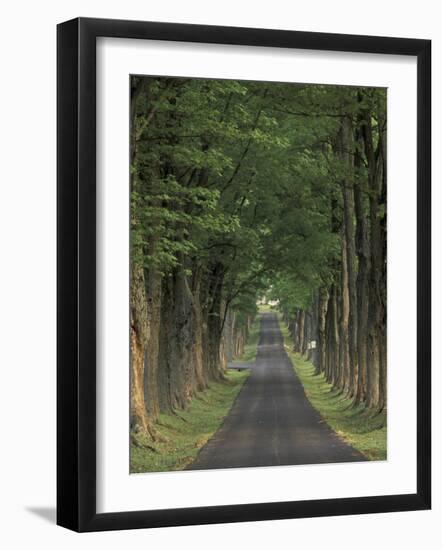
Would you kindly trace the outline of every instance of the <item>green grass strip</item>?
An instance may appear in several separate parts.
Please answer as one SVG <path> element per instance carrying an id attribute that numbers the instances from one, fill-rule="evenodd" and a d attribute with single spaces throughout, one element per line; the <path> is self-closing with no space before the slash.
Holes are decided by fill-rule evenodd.
<path id="1" fill-rule="evenodd" d="M 193 399 L 187 410 L 172 414 L 161 414 L 158 422 L 155 427 L 165 441 L 152 442 L 139 435 L 132 439 L 130 454 L 130 473 L 173 471 L 183 469 L 195 459 L 201 447 L 208 441 L 221 425 L 249 374 L 248 369 L 240 372 L 232 371 L 227 372 L 225 382 L 212 383 L 208 389 L 202 392 Z"/>
<path id="2" fill-rule="evenodd" d="M 344 440 L 371 460 L 387 460 L 387 430 L 386 413 L 376 414 L 362 406 L 352 407 L 352 401 L 344 397 L 327 382 L 322 374 L 315 375 L 315 368 L 313 364 L 305 359 L 300 355 L 291 351 L 291 342 L 287 327 L 280 319 L 280 327 L 284 337 L 285 347 L 294 367 L 295 371 L 303 385 L 306 396 L 312 405 L 332 429 Z"/>

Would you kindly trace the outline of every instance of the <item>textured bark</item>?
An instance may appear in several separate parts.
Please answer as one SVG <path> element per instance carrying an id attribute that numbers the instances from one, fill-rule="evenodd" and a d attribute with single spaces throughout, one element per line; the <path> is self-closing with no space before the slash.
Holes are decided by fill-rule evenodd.
<path id="1" fill-rule="evenodd" d="M 298 348 L 296 351 L 304 355 L 306 347 L 305 340 L 305 313 L 304 309 L 299 311 L 298 324 L 298 333 L 299 337 L 298 344 Z"/>
<path id="2" fill-rule="evenodd" d="M 327 309 L 326 320 L 326 334 L 327 342 L 325 368 L 325 375 L 328 382 L 334 385 L 336 384 L 338 372 L 339 354 L 339 334 L 337 304 L 337 288 L 335 284 L 333 284 L 330 290 Z"/>
<path id="3" fill-rule="evenodd" d="M 141 431 L 149 435 L 153 436 L 153 430 L 151 421 L 147 414 L 145 405 L 144 392 L 145 350 L 148 335 L 147 310 L 146 303 L 145 290 L 144 271 L 141 265 L 134 263 L 131 269 L 130 321 L 131 319 L 130 336 L 131 366 L 131 428 L 135 431 Z"/>
<path id="4" fill-rule="evenodd" d="M 222 341 L 225 358 L 227 362 L 231 361 L 236 358 L 242 355 L 244 351 L 244 347 L 248 334 L 248 318 L 246 319 L 245 324 L 241 324 L 236 313 L 230 308 L 228 308 L 225 318 Z"/>
<path id="5" fill-rule="evenodd" d="M 203 333 L 203 322 L 200 297 L 200 288 L 201 286 L 200 273 L 198 272 L 193 281 L 193 293 L 194 299 L 193 303 L 194 311 L 195 341 L 194 353 L 195 371 L 195 385 L 196 391 L 201 391 L 207 388 L 208 383 L 206 373 L 204 369 Z"/>
<path id="6" fill-rule="evenodd" d="M 290 317 L 287 315 L 285 315 L 285 319 L 284 320 L 287 325 L 289 333 L 290 334 L 293 341 L 295 343 L 296 337 L 296 329 L 297 331 L 296 322 L 296 317 L 294 318 Z M 295 348 L 295 344 L 294 345 Z"/>
<path id="7" fill-rule="evenodd" d="M 356 277 L 355 269 L 356 265 L 354 214 L 354 195 L 353 190 L 354 168 L 354 161 L 351 153 L 354 149 L 352 123 L 349 115 L 342 118 L 341 133 L 341 156 L 346 172 L 345 176 L 342 182 L 343 210 L 343 227 L 346 248 L 345 263 L 346 271 L 345 278 L 346 290 L 342 292 L 345 301 L 348 295 L 348 319 L 344 320 L 347 325 L 346 331 L 348 335 L 348 368 L 344 362 L 344 386 L 350 397 L 356 393 L 357 381 L 357 310 Z M 346 310 L 343 315 L 347 315 Z"/>
<path id="8" fill-rule="evenodd" d="M 380 132 L 379 139 L 379 145 L 381 169 L 382 169 L 380 203 L 384 208 L 384 214 L 380 220 L 381 244 L 382 252 L 381 263 L 382 261 L 380 286 L 381 306 L 381 328 L 379 336 L 380 357 L 379 390 L 379 398 L 378 409 L 382 410 L 387 408 L 387 212 L 385 207 L 387 196 L 387 153 L 386 149 L 387 145 L 386 140 L 387 138 L 385 121 L 382 112 L 379 117 L 379 125 L 384 129 Z"/>
<path id="9" fill-rule="evenodd" d="M 131 382 L 131 428 L 135 431 L 141 431 L 153 437 L 154 433 L 151 419 L 146 411 L 145 392 L 146 349 L 149 336 L 149 327 L 146 294 L 146 285 L 144 268 L 139 258 L 143 256 L 143 250 L 139 246 L 132 249 L 132 258 L 130 276 L 130 319 L 131 323 L 130 330 Z M 136 162 L 138 147 L 136 115 L 139 96 L 145 91 L 145 83 L 141 80 L 134 80 L 131 90 L 132 99 L 130 116 L 131 120 L 131 163 Z M 131 191 L 138 190 L 139 182 L 135 173 L 131 171 Z M 134 215 L 131 222 L 137 227 L 138 221 Z"/>
<path id="10" fill-rule="evenodd" d="M 152 269 L 145 274 L 146 286 L 146 302 L 147 314 L 148 336 L 145 347 L 144 391 L 146 408 L 150 418 L 154 421 L 157 419 L 160 411 L 159 400 L 158 375 L 160 340 L 160 326 L 162 286 L 161 276 L 156 270 Z M 155 249 L 155 243 L 152 243 L 150 253 L 154 253 Z"/>
<path id="11" fill-rule="evenodd" d="M 222 360 L 221 353 L 221 345 L 223 325 L 222 296 L 222 286 L 224 278 L 224 269 L 222 264 L 218 263 L 213 266 L 209 273 L 204 310 L 204 324 L 203 339 L 204 359 L 205 369 L 207 373 L 209 380 L 220 380 L 224 379 L 225 365 Z"/>
<path id="12" fill-rule="evenodd" d="M 236 348 L 235 319 L 235 314 L 229 307 L 226 314 L 224 326 L 223 331 L 224 351 L 227 362 L 232 361 L 236 353 Z"/>
<path id="13" fill-rule="evenodd" d="M 170 343 L 173 332 L 173 307 L 172 302 L 173 300 L 171 283 L 169 277 L 164 277 L 162 283 L 161 319 L 160 336 L 160 345 L 158 373 L 159 403 L 160 410 L 163 412 L 171 412 L 173 409 L 171 385 L 171 364 Z"/>
<path id="14" fill-rule="evenodd" d="M 307 338 L 309 344 L 307 354 L 307 359 L 312 362 L 315 367 L 317 367 L 318 359 L 317 360 L 318 350 L 318 346 L 317 342 L 318 338 L 318 304 L 319 296 L 318 292 L 314 292 L 312 305 L 308 314 L 308 325 Z M 312 347 L 313 340 L 315 343 L 315 348 Z"/>
<path id="15" fill-rule="evenodd" d="M 369 245 L 367 237 L 367 225 L 362 192 L 358 185 L 355 188 L 355 208 L 357 220 L 357 231 L 356 236 L 358 263 L 357 288 L 357 310 L 358 314 L 357 319 L 358 326 L 357 333 L 358 369 L 357 385 L 357 389 L 355 397 L 355 405 L 365 401 L 366 397 L 367 373 L 367 336 L 369 291 L 368 286 L 369 260 Z"/>
<path id="16" fill-rule="evenodd" d="M 299 340 L 300 342 L 299 333 L 299 320 L 300 310 L 296 309 L 293 319 L 290 321 L 289 325 L 289 329 L 292 335 L 293 345 L 293 351 L 295 352 L 299 352 Z"/>
<path id="17" fill-rule="evenodd" d="M 245 332 L 244 327 L 235 327 L 234 340 L 234 358 L 240 357 L 244 352 L 245 343 L 247 338 Z"/>
<path id="18" fill-rule="evenodd" d="M 312 330 L 311 326 L 312 320 L 311 315 L 309 311 L 304 311 L 304 327 L 302 345 L 301 350 L 301 354 L 303 355 L 307 355 L 308 353 L 308 346 L 311 339 L 311 330 Z"/>
<path id="19" fill-rule="evenodd" d="M 200 335 L 198 329 L 198 318 L 195 314 L 195 306 L 192 294 L 183 267 L 178 267 L 164 282 L 164 321 L 162 325 L 163 334 L 161 352 L 161 371 L 160 376 L 162 391 L 162 397 L 161 402 L 163 410 L 184 409 L 203 382 L 200 375 L 201 351 Z"/>
<path id="20" fill-rule="evenodd" d="M 350 309 L 348 276 L 347 255 L 347 246 L 345 233 L 343 230 L 341 241 L 341 293 L 339 303 L 340 308 L 339 325 L 339 372 L 335 383 L 338 389 L 347 392 L 349 388 L 350 376 L 349 336 L 349 313 Z"/>
<path id="21" fill-rule="evenodd" d="M 366 401 L 367 375 L 367 341 L 368 307 L 369 294 L 368 283 L 368 277 L 370 262 L 370 254 L 368 238 L 368 230 L 367 217 L 363 193 L 359 182 L 354 189 L 356 224 L 356 249 L 358 260 L 358 269 L 356 285 L 357 287 L 357 342 L 358 364 L 357 389 L 354 401 L 355 405 L 361 404 Z M 356 162 L 358 169 L 361 162 L 359 154 L 356 154 Z M 358 132 L 357 138 L 357 142 L 359 142 L 360 137 Z"/>
<path id="22" fill-rule="evenodd" d="M 381 239 L 380 208 L 379 200 L 380 194 L 380 179 L 381 175 L 377 152 L 374 151 L 371 117 L 367 116 L 363 126 L 363 136 L 365 149 L 369 170 L 369 202 L 370 236 L 369 240 L 370 246 L 370 269 L 368 281 L 369 297 L 367 332 L 368 337 L 367 348 L 367 396 L 366 403 L 368 407 L 378 408 L 380 394 L 379 389 L 380 355 L 383 351 L 380 342 L 380 336 L 385 329 L 383 325 L 382 299 L 381 291 L 383 264 L 383 248 Z"/>
<path id="23" fill-rule="evenodd" d="M 327 347 L 326 321 L 329 296 L 328 291 L 324 286 L 319 290 L 318 301 L 318 316 L 317 359 L 317 363 L 315 373 L 318 374 L 325 371 Z"/>

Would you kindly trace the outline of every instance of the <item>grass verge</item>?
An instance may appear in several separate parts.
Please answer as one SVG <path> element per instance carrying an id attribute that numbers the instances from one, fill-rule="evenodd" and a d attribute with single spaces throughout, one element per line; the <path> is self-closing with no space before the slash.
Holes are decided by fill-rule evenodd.
<path id="1" fill-rule="evenodd" d="M 387 436 L 386 413 L 374 414 L 363 407 L 352 407 L 352 401 L 344 397 L 334 389 L 325 379 L 323 375 L 314 375 L 315 368 L 313 364 L 305 359 L 300 355 L 291 351 L 290 338 L 287 328 L 280 319 L 280 327 L 284 337 L 286 350 L 292 362 L 294 369 L 303 385 L 308 400 L 332 429 L 345 441 L 358 450 L 370 460 L 387 460 Z"/>
<path id="2" fill-rule="evenodd" d="M 226 381 L 211 384 L 209 388 L 194 398 L 187 410 L 174 414 L 161 414 L 158 422 L 155 427 L 165 441 L 153 443 L 142 436 L 138 435 L 132 439 L 130 453 L 130 473 L 170 471 L 182 470 L 194 460 L 200 449 L 212 436 L 216 431 L 229 411 L 242 386 L 247 378 L 249 371 L 245 370 L 240 372 L 230 370 L 226 375 Z"/>
<path id="3" fill-rule="evenodd" d="M 261 316 L 257 315 L 254 319 L 250 329 L 249 335 L 246 343 L 244 347 L 244 351 L 242 355 L 234 359 L 232 363 L 243 362 L 251 362 L 255 361 L 256 357 L 259 339 Z"/>

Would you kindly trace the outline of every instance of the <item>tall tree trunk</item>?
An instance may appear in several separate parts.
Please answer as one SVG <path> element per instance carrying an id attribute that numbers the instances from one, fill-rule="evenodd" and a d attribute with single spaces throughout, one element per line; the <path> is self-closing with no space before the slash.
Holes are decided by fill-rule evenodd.
<path id="1" fill-rule="evenodd" d="M 318 362 L 318 307 L 319 295 L 316 291 L 313 296 L 312 303 L 309 314 L 309 322 L 308 341 L 309 343 L 308 348 L 307 359 L 312 362 L 316 370 Z"/>
<path id="2" fill-rule="evenodd" d="M 161 296 L 162 288 L 161 275 L 156 270 L 152 269 L 145 274 L 146 286 L 146 297 L 147 313 L 148 335 L 145 348 L 144 392 L 146 408 L 150 417 L 154 422 L 158 417 L 159 413 L 158 378 L 159 355 L 160 345 L 160 334 Z"/>
<path id="3" fill-rule="evenodd" d="M 341 243 L 341 294 L 339 303 L 340 307 L 339 338 L 340 353 L 339 354 L 339 372 L 336 383 L 337 388 L 345 392 L 349 391 L 350 379 L 350 366 L 349 343 L 349 312 L 350 308 L 349 295 L 348 275 L 347 254 L 347 246 L 345 233 L 343 228 Z"/>
<path id="4" fill-rule="evenodd" d="M 337 289 L 336 284 L 333 284 L 330 290 L 329 295 L 326 318 L 327 338 L 326 364 L 325 373 L 326 379 L 330 384 L 335 385 L 337 379 L 339 356 L 339 329 L 338 325 L 337 296 Z"/>
<path id="5" fill-rule="evenodd" d="M 224 379 L 224 375 L 225 367 L 222 362 L 221 357 L 221 342 L 223 326 L 222 295 L 222 287 L 224 279 L 224 266 L 220 263 L 216 263 L 210 271 L 207 297 L 205 307 L 205 327 L 206 325 L 204 346 L 205 352 L 205 364 L 209 379 L 214 380 L 220 380 Z"/>
<path id="6" fill-rule="evenodd" d="M 358 364 L 357 389 L 354 401 L 355 405 L 365 402 L 367 390 L 367 342 L 368 308 L 369 295 L 368 282 L 368 275 L 370 267 L 370 254 L 368 238 L 367 210 L 365 204 L 364 197 L 360 181 L 354 188 L 355 209 L 356 219 L 356 248 L 358 260 L 358 271 L 356 284 L 357 290 L 357 342 Z M 355 163 L 358 170 L 362 164 L 358 146 L 357 146 Z M 360 143 L 361 137 L 358 130 L 356 137 L 357 144 Z"/>
<path id="7" fill-rule="evenodd" d="M 304 336 L 302 350 L 302 354 L 307 356 L 308 359 L 310 359 L 310 347 L 312 327 L 312 316 L 310 311 L 306 310 L 305 313 L 304 332 Z"/>
<path id="8" fill-rule="evenodd" d="M 368 231 L 363 198 L 359 185 L 355 186 L 355 207 L 357 222 L 357 246 L 358 264 L 357 287 L 357 301 L 358 305 L 357 310 L 358 315 L 357 320 L 358 324 L 357 335 L 358 369 L 357 388 L 355 399 L 355 404 L 359 404 L 365 401 L 366 397 L 367 373 L 367 337 L 368 315 L 368 305 L 369 291 L 368 286 L 369 260 L 369 248 L 367 231 Z"/>
<path id="9" fill-rule="evenodd" d="M 133 262 L 131 268 L 130 318 L 131 322 L 130 333 L 131 369 L 131 428 L 135 431 L 140 431 L 153 437 L 154 432 L 151 420 L 148 416 L 145 405 L 144 388 L 145 352 L 148 335 L 147 310 L 146 305 L 144 273 L 143 266 L 136 262 Z"/>
<path id="10" fill-rule="evenodd" d="M 381 182 L 380 204 L 382 208 L 383 214 L 380 220 L 380 224 L 382 255 L 381 261 L 382 261 L 380 286 L 381 306 L 381 324 L 379 337 L 380 357 L 379 361 L 380 365 L 379 382 L 379 401 L 378 406 L 379 410 L 383 410 L 387 408 L 387 310 L 387 211 L 386 207 L 387 191 L 387 142 L 385 112 L 381 111 L 378 116 L 379 136 L 379 140 L 380 162 L 382 171 Z"/>
<path id="11" fill-rule="evenodd" d="M 237 350 L 236 341 L 236 330 L 235 315 L 234 311 L 230 308 L 228 308 L 226 314 L 223 332 L 224 349 L 225 351 L 226 359 L 228 362 L 232 361 L 235 355 Z"/>
<path id="12" fill-rule="evenodd" d="M 318 374 L 325 371 L 327 346 L 326 329 L 326 323 L 327 309 L 329 297 L 328 290 L 324 287 L 320 288 L 318 298 L 318 314 L 317 349 L 317 363 L 315 373 Z"/>
<path id="13" fill-rule="evenodd" d="M 163 327 L 167 336 L 162 340 L 164 347 L 161 351 L 165 368 L 161 374 L 163 391 L 167 394 L 163 397 L 163 404 L 165 410 L 184 409 L 192 398 L 201 382 L 196 373 L 198 366 L 199 337 L 197 321 L 195 317 L 195 306 L 192 293 L 190 289 L 183 265 L 175 269 L 173 273 L 165 282 L 167 299 L 165 317 Z"/>
<path id="14" fill-rule="evenodd" d="M 299 334 L 298 350 L 297 348 L 298 353 L 303 354 L 305 353 L 305 323 L 306 319 L 305 312 L 304 310 L 300 310 L 298 324 L 298 336 Z"/>
<path id="15" fill-rule="evenodd" d="M 366 403 L 368 407 L 378 408 L 379 404 L 380 356 L 383 350 L 379 340 L 380 334 L 386 329 L 382 327 L 382 307 L 381 284 L 383 265 L 383 256 L 379 206 L 380 184 L 379 155 L 375 152 L 374 147 L 371 116 L 367 114 L 363 126 L 363 136 L 369 172 L 369 190 L 370 246 L 370 269 L 368 281 L 369 297 L 367 332 L 368 336 L 367 351 L 367 398 Z"/>
<path id="16" fill-rule="evenodd" d="M 345 174 L 341 184 L 343 199 L 343 228 L 346 249 L 345 262 L 346 272 L 343 282 L 347 287 L 343 293 L 343 299 L 346 300 L 348 295 L 348 313 L 344 310 L 344 320 L 347 325 L 348 341 L 348 367 L 344 364 L 345 379 L 344 384 L 349 396 L 353 396 L 356 392 L 357 378 L 357 309 L 356 286 L 356 276 L 355 271 L 356 263 L 354 217 L 354 195 L 353 191 L 354 167 L 353 151 L 354 151 L 352 124 L 350 116 L 343 116 L 341 130 L 341 157 L 345 170 Z M 343 304 L 345 309 L 347 304 Z M 346 314 L 349 319 L 345 319 Z"/>
<path id="17" fill-rule="evenodd" d="M 131 249 L 130 294 L 130 318 L 131 322 L 130 333 L 131 379 L 131 428 L 136 431 L 140 430 L 152 437 L 156 436 L 155 431 L 146 407 L 145 393 L 146 350 L 149 337 L 149 326 L 146 296 L 146 285 L 143 261 L 144 252 L 141 245 L 135 243 Z M 130 118 L 131 126 L 130 130 L 131 158 L 132 167 L 136 165 L 140 137 L 136 120 L 139 98 L 146 90 L 145 82 L 141 79 L 132 81 L 131 94 L 132 100 Z M 135 171 L 131 169 L 131 208 L 133 209 L 132 196 L 139 191 L 140 182 Z M 131 211 L 131 225 L 139 231 L 139 221 L 134 211 Z"/>
<path id="18" fill-rule="evenodd" d="M 204 369 L 203 333 L 203 315 L 201 303 L 201 269 L 195 269 L 192 285 L 192 291 L 194 298 L 193 307 L 194 305 L 195 333 L 195 348 L 194 352 L 195 370 L 195 376 L 196 390 L 199 391 L 206 389 L 208 383 L 207 378 L 207 374 Z"/>

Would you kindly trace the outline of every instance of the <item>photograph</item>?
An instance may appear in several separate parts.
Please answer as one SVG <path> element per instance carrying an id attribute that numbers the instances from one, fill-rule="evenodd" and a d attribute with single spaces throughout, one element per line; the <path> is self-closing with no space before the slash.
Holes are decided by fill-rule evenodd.
<path id="1" fill-rule="evenodd" d="M 163 550 L 276 550 L 293 544 L 315 550 L 433 549 L 441 536 L 442 399 L 437 395 L 442 383 L 442 291 L 437 283 L 442 277 L 442 215 L 442 184 L 442 144 L 442 62 L 441 3 L 397 4 L 374 0 L 361 11 L 352 0 L 260 3 L 252 0 L 137 2 L 27 0 L 5 4 L 2 44 L 5 85 L 1 86 L 3 145 L 0 215 L 2 241 L 2 379 L 1 546 L 7 550 L 37 549 L 88 550 L 145 547 Z"/>
<path id="2" fill-rule="evenodd" d="M 304 83 L 214 79 L 130 74 L 130 106 L 130 348 L 130 473 L 310 465 L 387 460 L 387 88 Z"/>

